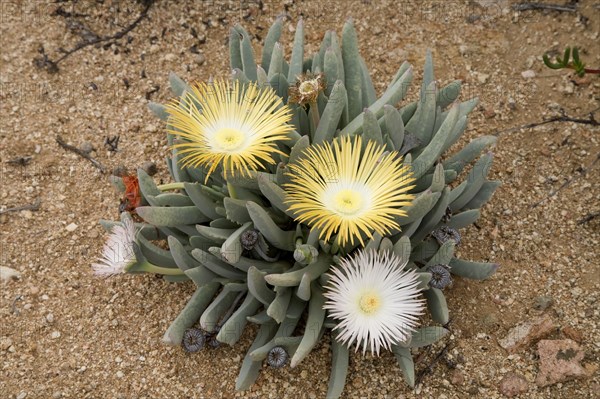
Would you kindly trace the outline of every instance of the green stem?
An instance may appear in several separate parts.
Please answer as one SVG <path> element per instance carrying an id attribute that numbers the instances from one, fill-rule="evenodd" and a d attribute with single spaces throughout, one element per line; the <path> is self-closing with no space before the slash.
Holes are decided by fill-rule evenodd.
<path id="1" fill-rule="evenodd" d="M 182 190 L 186 187 L 184 187 L 184 183 L 180 182 L 174 182 L 176 183 L 171 183 L 159 185 L 156 187 L 161 191 L 178 190 Z"/>
<path id="2" fill-rule="evenodd" d="M 227 182 L 227 187 L 229 194 L 229 196 L 233 199 L 238 199 L 238 198 L 235 187 L 231 184 L 232 183 Z"/>

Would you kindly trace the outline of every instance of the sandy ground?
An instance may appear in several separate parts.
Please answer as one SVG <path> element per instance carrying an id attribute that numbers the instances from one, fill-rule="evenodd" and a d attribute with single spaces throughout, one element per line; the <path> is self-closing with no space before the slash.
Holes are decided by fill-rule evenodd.
<path id="1" fill-rule="evenodd" d="M 144 5 L 123 1 L 36 2 L 1 2 L 0 203 L 3 209 L 42 200 L 40 210 L 7 213 L 0 216 L 0 265 L 19 270 L 20 280 L 0 283 L 0 398 L 324 398 L 330 363 L 330 346 L 324 342 L 297 369 L 264 369 L 252 390 L 236 394 L 233 383 L 252 335 L 248 332 L 237 346 L 187 355 L 179 348 L 164 347 L 160 340 L 165 330 L 193 292 L 192 283 L 174 285 L 152 276 L 121 276 L 104 281 L 93 277 L 89 265 L 100 252 L 105 237 L 97 219 L 117 219 L 118 197 L 103 174 L 86 161 L 56 146 L 57 134 L 75 146 L 89 141 L 97 150 L 93 155 L 110 169 L 122 164 L 132 169 L 149 160 L 159 164 L 157 179 L 169 180 L 162 160 L 167 147 L 162 124 L 146 109 L 147 100 L 166 101 L 170 96 L 166 79 L 170 70 L 191 81 L 228 74 L 227 34 L 230 24 L 241 21 L 259 42 L 275 16 L 285 10 L 291 19 L 284 40 L 289 51 L 294 23 L 303 16 L 312 52 L 317 48 L 326 29 L 340 30 L 347 16 L 355 18 L 361 49 L 381 92 L 401 62 L 407 60 L 416 66 L 418 83 L 426 47 L 433 50 L 437 77 L 443 85 L 456 77 L 464 81 L 463 99 L 479 95 L 481 102 L 473 113 L 464 142 L 481 135 L 500 131 L 492 177 L 505 181 L 477 224 L 464 232 L 460 257 L 498 262 L 503 266 L 491 280 L 480 282 L 459 280 L 447 294 L 452 318 L 452 334 L 443 342 L 416 355 L 418 372 L 425 369 L 442 346 L 450 343 L 450 362 L 440 360 L 415 391 L 406 387 L 392 354 L 376 358 L 353 355 L 344 398 L 499 398 L 498 382 L 510 371 L 524 375 L 529 386 L 524 398 L 592 398 L 600 389 L 599 372 L 586 379 L 540 388 L 533 382 L 539 369 L 535 346 L 509 356 L 497 343 L 511 327 L 540 313 L 534 306 L 538 296 L 549 296 L 555 301 L 547 311 L 560 327 L 551 337 L 562 338 L 564 327 L 573 327 L 583 335 L 584 364 L 592 369 L 600 358 L 599 267 L 600 217 L 579 225 L 587 213 L 600 211 L 600 161 L 600 128 L 578 123 L 552 123 L 531 129 L 504 130 L 558 115 L 561 109 L 570 116 L 585 118 L 600 102 L 600 80 L 594 75 L 578 81 L 568 72 L 545 69 L 540 54 L 578 44 L 588 65 L 600 66 L 600 9 L 596 1 L 579 1 L 578 12 L 512 11 L 508 2 L 478 1 L 425 2 L 352 0 L 263 2 L 232 1 L 157 1 L 137 27 L 116 42 L 87 47 L 60 61 L 58 74 L 34 66 L 41 45 L 52 61 L 77 44 L 82 34 L 110 35 L 134 21 Z M 119 151 L 111 154 L 103 145 L 106 136 L 120 135 Z M 33 157 L 26 167 L 5 162 L 19 156 Z M 522 71 L 534 70 L 534 78 L 523 78 Z M 419 86 L 415 84 L 408 96 L 413 99 Z"/>

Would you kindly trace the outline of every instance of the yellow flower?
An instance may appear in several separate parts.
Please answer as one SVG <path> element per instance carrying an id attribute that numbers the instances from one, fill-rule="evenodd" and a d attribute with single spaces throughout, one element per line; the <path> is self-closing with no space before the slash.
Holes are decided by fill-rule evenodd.
<path id="1" fill-rule="evenodd" d="M 289 140 L 288 133 L 293 129 L 288 123 L 292 117 L 289 109 L 271 88 L 259 88 L 255 83 L 241 84 L 237 81 L 233 82 L 216 81 L 211 83 L 200 83 L 192 86 L 190 91 L 167 106 L 169 117 L 169 132 L 181 138 L 174 146 L 183 156 L 181 160 L 184 166 L 203 166 L 208 167 L 207 178 L 220 165 L 223 170 L 223 177 L 239 172 L 243 175 L 248 175 L 250 170 L 261 170 L 265 164 L 275 163 L 273 153 L 280 153 L 277 144 L 277 140 Z"/>
<path id="2" fill-rule="evenodd" d="M 284 185 L 287 195 L 287 202 L 290 210 L 295 213 L 297 221 L 316 227 L 320 230 L 322 239 L 328 240 L 334 233 L 338 232 L 338 241 L 343 246 L 349 241 L 352 245 L 356 238 L 363 245 L 363 235 L 370 238 L 374 231 L 384 236 L 392 229 L 400 229 L 395 217 L 407 215 L 402 206 L 409 206 L 414 196 L 406 193 L 415 186 L 408 186 L 414 179 L 407 166 L 402 167 L 402 160 L 397 153 L 385 153 L 385 148 L 373 141 L 369 141 L 364 147 L 360 136 L 354 139 L 344 137 L 307 148 L 298 161 L 290 164 L 290 183 Z"/>

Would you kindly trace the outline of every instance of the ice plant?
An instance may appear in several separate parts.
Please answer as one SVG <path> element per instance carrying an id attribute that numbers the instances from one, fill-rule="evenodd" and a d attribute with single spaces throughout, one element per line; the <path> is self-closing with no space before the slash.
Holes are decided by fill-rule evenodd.
<path id="1" fill-rule="evenodd" d="M 497 141 L 493 136 L 479 137 L 453 152 L 477 100 L 458 101 L 461 84 L 457 81 L 440 88 L 434 77 L 432 55 L 427 52 L 419 100 L 402 104 L 413 75 L 412 67 L 404 62 L 379 98 L 360 52 L 352 21 L 344 25 L 341 42 L 335 32 L 328 30 L 318 51 L 305 54 L 303 23 L 297 25 L 291 57 L 287 59 L 279 42 L 284 22 L 280 17 L 265 36 L 262 59 L 256 59 L 249 35 L 241 26 L 232 27 L 229 39 L 231 80 L 190 86 L 172 73 L 169 79 L 175 99 L 168 106 L 151 103 L 150 108 L 166 123 L 171 154 L 165 161 L 173 181 L 159 185 L 143 170 L 138 170 L 140 203 L 134 210 L 142 221 L 135 224 L 133 264 L 118 270 L 161 274 L 170 282 L 193 281 L 197 290 L 163 336 L 167 344 L 190 346 L 190 328 L 202 331 L 206 348 L 237 344 L 248 322 L 258 326 L 255 338 L 242 363 L 235 389 L 247 390 L 257 378 L 263 364 L 298 366 L 324 337 L 331 337 L 332 371 L 327 397 L 341 396 L 349 366 L 350 344 L 376 353 L 382 348 L 391 348 L 409 386 L 416 384 L 411 349 L 430 345 L 445 335 L 450 313 L 444 295 L 452 276 L 485 280 L 496 271 L 498 264 L 467 261 L 456 257 L 454 250 L 461 236 L 457 232 L 473 223 L 500 183 L 487 178 L 493 158 L 488 149 Z M 119 222 L 101 221 L 113 235 L 125 226 Z M 111 180 L 121 193 L 128 190 L 121 177 Z M 431 324 L 417 326 L 416 317 L 427 308 L 420 322 Z"/>
<path id="2" fill-rule="evenodd" d="M 270 87 L 260 88 L 255 84 L 242 85 L 237 81 L 233 82 L 218 80 L 211 83 L 201 83 L 194 85 L 184 95 L 167 106 L 166 110 L 169 115 L 169 132 L 182 139 L 172 146 L 182 155 L 180 161 L 185 166 L 195 167 L 203 166 L 208 168 L 206 179 L 218 166 L 222 167 L 224 178 L 236 171 L 248 176 L 250 170 L 262 170 L 265 164 L 274 164 L 274 154 L 281 153 L 276 144 L 277 140 L 289 140 L 288 133 L 293 129 L 288 123 L 291 119 L 291 114 L 288 108 Z"/>
<path id="3" fill-rule="evenodd" d="M 392 345 L 407 341 L 418 324 L 418 317 L 424 312 L 425 304 L 420 291 L 417 274 L 412 270 L 404 270 L 406 263 L 399 257 L 389 252 L 379 252 L 372 250 L 361 250 L 356 255 L 343 259 L 338 266 L 332 268 L 329 283 L 324 294 L 327 300 L 324 306 L 332 317 L 340 322 L 332 329 L 338 332 L 337 339 L 349 346 L 356 343 L 356 352 L 362 346 L 363 354 L 369 349 L 372 354 L 379 355 L 381 347 L 391 350 Z"/>
<path id="4" fill-rule="evenodd" d="M 95 274 L 101 276 L 106 277 L 124 272 L 130 266 L 136 263 L 136 258 L 134 250 L 135 237 L 136 233 L 135 227 L 132 219 L 128 215 L 124 217 L 121 225 L 115 225 L 104 246 L 102 256 L 99 260 L 99 263 L 93 263 L 92 268 Z"/>
<path id="5" fill-rule="evenodd" d="M 385 147 L 372 141 L 364 143 L 360 136 L 354 139 L 344 137 L 308 148 L 298 161 L 289 164 L 290 170 L 290 183 L 282 185 L 288 194 L 289 211 L 295 214 L 297 221 L 316 227 L 321 232 L 320 237 L 327 241 L 337 232 L 340 245 L 345 246 L 348 241 L 352 244 L 357 240 L 364 244 L 363 237 L 371 238 L 374 231 L 383 235 L 389 234 L 391 229 L 400 229 L 395 217 L 406 216 L 405 208 L 415 196 L 407 192 L 414 187 L 409 184 L 415 180 L 411 176 L 409 167 L 402 164 L 402 158 L 395 153 L 386 153 Z"/>

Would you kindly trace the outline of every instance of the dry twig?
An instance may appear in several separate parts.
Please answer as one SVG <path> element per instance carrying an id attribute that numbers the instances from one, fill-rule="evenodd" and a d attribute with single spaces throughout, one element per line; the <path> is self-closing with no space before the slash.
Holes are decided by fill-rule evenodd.
<path id="1" fill-rule="evenodd" d="M 42 55 L 34 60 L 36 65 L 40 68 L 45 68 L 48 72 L 53 73 L 58 72 L 58 64 L 76 52 L 86 47 L 104 42 L 112 42 L 120 39 L 137 27 L 142 20 L 147 17 L 150 8 L 155 0 L 146 0 L 144 3 L 144 8 L 138 17 L 129 25 L 112 35 L 106 36 L 100 36 L 90 31 L 81 24 L 76 21 L 71 21 L 70 26 L 72 30 L 79 30 L 83 41 L 79 42 L 76 46 L 68 50 L 63 50 L 63 55 L 55 61 L 50 59 L 45 52 L 44 48 L 40 47 L 39 52 Z M 57 15 L 65 16 L 71 18 L 72 14 L 65 15 L 58 13 Z"/>
<path id="2" fill-rule="evenodd" d="M 527 2 L 519 3 L 512 6 L 513 10 L 517 11 L 540 10 L 548 10 L 562 12 L 576 12 L 577 8 L 576 4 L 567 4 L 563 5 L 557 4 L 533 3 Z"/>
<path id="3" fill-rule="evenodd" d="M 23 205 L 11 208 L 3 209 L 5 210 L 0 210 L 0 215 L 6 213 L 24 211 L 22 210 L 38 211 L 40 207 L 41 202 L 39 198 L 37 198 L 35 202 L 32 204 Z"/>
<path id="4" fill-rule="evenodd" d="M 89 161 L 104 174 L 107 170 L 105 166 L 98 161 L 92 157 L 86 152 L 76 147 L 66 143 L 60 136 L 56 136 L 56 141 L 61 147 L 65 149 L 73 152 Z"/>

